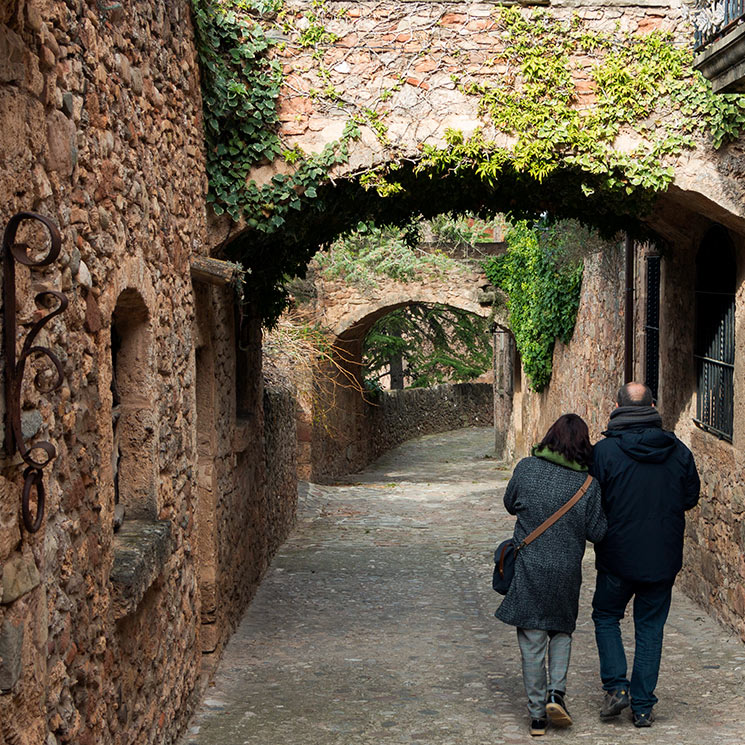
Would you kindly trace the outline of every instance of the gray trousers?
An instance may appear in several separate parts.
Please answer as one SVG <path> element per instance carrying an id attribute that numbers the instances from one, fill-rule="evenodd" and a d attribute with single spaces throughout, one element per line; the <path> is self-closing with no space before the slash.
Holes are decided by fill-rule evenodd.
<path id="1" fill-rule="evenodd" d="M 572 638 L 570 634 L 559 632 L 550 632 L 542 630 L 517 628 L 517 633 L 522 659 L 523 680 L 528 700 L 528 710 L 532 718 L 545 718 L 547 691 L 554 690 L 565 693 L 567 674 L 570 659 Z M 546 659 L 548 655 L 548 682 L 546 671 Z"/>

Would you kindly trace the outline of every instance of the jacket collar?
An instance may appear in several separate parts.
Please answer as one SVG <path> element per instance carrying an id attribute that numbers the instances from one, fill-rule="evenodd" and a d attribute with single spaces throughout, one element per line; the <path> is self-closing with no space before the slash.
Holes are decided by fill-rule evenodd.
<path id="1" fill-rule="evenodd" d="M 546 447 L 542 448 L 538 445 L 533 447 L 531 452 L 533 456 L 537 457 L 567 468 L 577 471 L 588 472 L 588 466 L 583 466 L 574 460 L 570 460 L 563 455 Z"/>

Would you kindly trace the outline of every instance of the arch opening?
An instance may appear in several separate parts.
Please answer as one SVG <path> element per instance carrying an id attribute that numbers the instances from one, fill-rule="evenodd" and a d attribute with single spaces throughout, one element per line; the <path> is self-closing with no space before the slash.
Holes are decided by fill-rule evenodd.
<path id="1" fill-rule="evenodd" d="M 361 364 L 367 389 L 396 390 L 407 388 L 424 388 L 443 383 L 469 382 L 479 379 L 483 382 L 492 382 L 491 370 L 493 354 L 489 320 L 481 315 L 442 304 L 425 304 L 415 302 L 389 312 L 371 325 L 363 341 Z"/>
<path id="2" fill-rule="evenodd" d="M 111 330 L 112 398 L 112 422 L 113 436 L 112 465 L 114 488 L 114 525 L 117 529 L 126 517 L 136 519 L 156 519 L 158 514 L 156 465 L 157 444 L 152 379 L 152 334 L 148 310 L 142 297 L 135 289 L 127 288 L 119 295 L 112 316 Z"/>

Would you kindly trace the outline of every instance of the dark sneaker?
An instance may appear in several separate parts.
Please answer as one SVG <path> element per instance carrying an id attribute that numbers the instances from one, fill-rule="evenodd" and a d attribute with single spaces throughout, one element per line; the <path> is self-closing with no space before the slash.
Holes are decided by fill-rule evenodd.
<path id="1" fill-rule="evenodd" d="M 558 727 L 567 727 L 571 726 L 573 722 L 565 703 L 564 698 L 565 693 L 558 691 L 549 691 L 546 706 L 546 713 L 552 725 Z"/>
<path id="2" fill-rule="evenodd" d="M 530 736 L 541 736 L 546 734 L 547 722 L 547 718 L 532 718 L 530 726 Z"/>
<path id="3" fill-rule="evenodd" d="M 625 689 L 618 689 L 611 692 L 606 692 L 600 713 L 600 717 L 604 719 L 616 716 L 624 709 L 628 707 L 630 703 L 629 691 Z"/>
<path id="4" fill-rule="evenodd" d="M 652 723 L 654 720 L 654 714 L 652 711 L 646 712 L 638 712 L 634 711 L 636 712 L 632 712 L 632 720 L 635 727 L 640 728 L 644 728 L 651 727 Z"/>

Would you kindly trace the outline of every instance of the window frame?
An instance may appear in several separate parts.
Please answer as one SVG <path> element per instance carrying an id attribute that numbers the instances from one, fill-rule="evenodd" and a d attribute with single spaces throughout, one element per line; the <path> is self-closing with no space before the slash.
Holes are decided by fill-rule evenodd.
<path id="1" fill-rule="evenodd" d="M 735 344 L 736 323 L 735 312 L 737 264 L 734 246 L 726 230 L 720 226 L 714 226 L 707 233 L 701 243 L 696 259 L 694 359 L 696 363 L 696 415 L 693 420 L 700 428 L 728 442 L 732 442 L 734 430 L 734 400 Z"/>

